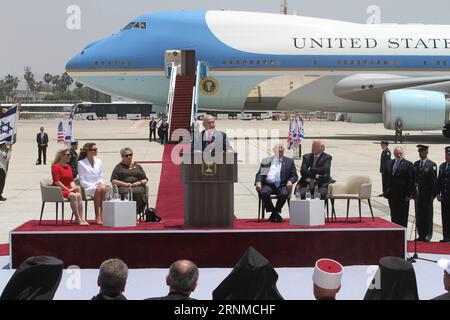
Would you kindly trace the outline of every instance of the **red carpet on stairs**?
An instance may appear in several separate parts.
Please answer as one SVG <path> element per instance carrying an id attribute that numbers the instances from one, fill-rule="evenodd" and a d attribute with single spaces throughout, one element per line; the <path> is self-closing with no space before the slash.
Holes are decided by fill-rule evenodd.
<path id="1" fill-rule="evenodd" d="M 172 149 L 177 145 L 170 144 L 166 144 L 164 150 L 162 162 L 162 168 L 156 204 L 157 215 L 164 219 L 184 219 L 184 187 L 181 180 L 181 166 L 174 164 L 171 158 Z"/>

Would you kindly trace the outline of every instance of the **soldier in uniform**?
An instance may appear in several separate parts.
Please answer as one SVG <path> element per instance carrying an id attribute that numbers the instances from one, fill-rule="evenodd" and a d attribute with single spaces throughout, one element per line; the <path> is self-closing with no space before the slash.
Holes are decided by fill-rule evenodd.
<path id="1" fill-rule="evenodd" d="M 386 189 L 384 196 L 388 199 L 391 215 L 391 221 L 406 228 L 408 223 L 409 207 L 410 198 L 411 200 L 414 195 L 414 171 L 412 163 L 404 158 L 404 148 L 398 145 L 394 150 L 394 159 L 387 162 L 385 170 L 386 182 Z"/>
<path id="2" fill-rule="evenodd" d="M 420 159 L 414 163 L 416 195 L 415 203 L 416 217 L 416 226 L 418 234 L 417 240 L 429 242 L 431 240 L 433 231 L 433 203 L 435 195 L 434 192 L 436 190 L 437 176 L 437 165 L 432 161 L 427 158 L 429 147 L 424 145 L 417 145 Z"/>
<path id="3" fill-rule="evenodd" d="M 443 239 L 439 242 L 450 242 L 450 146 L 445 147 L 445 158 L 446 162 L 442 163 L 439 168 L 439 172 L 437 184 L 437 198 L 441 203 L 442 224 L 443 230 Z"/>
<path id="4" fill-rule="evenodd" d="M 385 171 L 386 163 L 391 160 L 391 153 L 388 147 L 389 146 L 389 142 L 385 141 L 381 141 L 381 147 L 382 151 L 380 159 L 380 171 L 382 178 L 382 189 L 383 193 L 378 196 L 383 196 L 383 195 L 386 190 L 386 184 Z"/>

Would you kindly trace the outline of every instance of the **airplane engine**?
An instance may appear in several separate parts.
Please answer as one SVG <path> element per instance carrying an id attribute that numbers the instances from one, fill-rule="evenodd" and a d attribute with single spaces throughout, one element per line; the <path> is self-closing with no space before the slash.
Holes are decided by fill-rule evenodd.
<path id="1" fill-rule="evenodd" d="M 393 90 L 385 92 L 383 98 L 382 107 L 384 127 L 387 129 L 395 129 L 397 120 L 401 120 L 403 130 L 431 130 L 442 129 L 445 124 L 449 121 L 450 111 L 450 99 L 447 99 L 445 93 L 431 91 L 411 89 L 401 89 L 399 90 Z"/>

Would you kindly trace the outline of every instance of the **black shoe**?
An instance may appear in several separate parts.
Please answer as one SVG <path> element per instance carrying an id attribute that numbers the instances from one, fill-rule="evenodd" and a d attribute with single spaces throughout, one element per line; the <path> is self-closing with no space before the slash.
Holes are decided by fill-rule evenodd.
<path id="1" fill-rule="evenodd" d="M 439 241 L 441 243 L 445 243 L 450 242 L 450 239 L 443 239 Z"/>
<path id="2" fill-rule="evenodd" d="M 3 197 L 3 196 L 0 196 L 0 201 L 5 201 L 8 199 Z"/>
<path id="3" fill-rule="evenodd" d="M 421 237 L 419 237 L 414 240 L 418 241 L 425 241 L 425 239 Z"/>
<path id="4" fill-rule="evenodd" d="M 384 197 L 384 193 L 382 193 L 377 196 L 379 197 Z"/>
<path id="5" fill-rule="evenodd" d="M 276 213 L 272 213 L 268 219 L 269 222 L 276 222 Z"/>
<path id="6" fill-rule="evenodd" d="M 277 213 L 276 217 L 275 215 L 275 222 L 278 223 L 282 223 L 283 221 L 283 220 L 280 214 Z"/>

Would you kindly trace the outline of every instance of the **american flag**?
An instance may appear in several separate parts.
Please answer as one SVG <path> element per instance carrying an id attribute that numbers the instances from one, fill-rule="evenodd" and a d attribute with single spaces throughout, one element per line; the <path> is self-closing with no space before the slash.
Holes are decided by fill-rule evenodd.
<path id="1" fill-rule="evenodd" d="M 60 123 L 58 125 L 57 142 L 60 143 L 64 143 L 65 141 L 65 133 L 64 128 L 63 121 L 60 121 Z"/>
<path id="2" fill-rule="evenodd" d="M 72 142 L 73 140 L 73 127 L 72 120 L 69 120 L 66 130 L 65 135 L 65 142 L 68 143 Z"/>
<path id="3" fill-rule="evenodd" d="M 291 120 L 289 126 L 289 130 L 287 142 L 288 146 L 287 145 L 289 151 L 292 148 L 295 143 L 301 143 L 301 142 L 304 138 L 304 123 L 297 115 L 295 119 L 296 120 Z"/>

